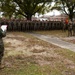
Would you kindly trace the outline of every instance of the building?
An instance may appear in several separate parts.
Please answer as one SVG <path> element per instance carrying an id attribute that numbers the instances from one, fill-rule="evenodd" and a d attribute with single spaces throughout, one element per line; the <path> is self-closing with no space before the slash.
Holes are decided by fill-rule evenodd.
<path id="1" fill-rule="evenodd" d="M 50 21 L 57 21 L 66 20 L 64 19 L 68 18 L 68 16 L 64 14 L 60 14 L 62 15 L 50 16 L 43 16 L 39 18 L 46 18 Z"/>

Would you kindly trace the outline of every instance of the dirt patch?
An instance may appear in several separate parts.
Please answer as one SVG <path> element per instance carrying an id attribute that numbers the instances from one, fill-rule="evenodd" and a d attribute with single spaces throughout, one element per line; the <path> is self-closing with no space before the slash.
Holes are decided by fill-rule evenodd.
<path id="1" fill-rule="evenodd" d="M 20 35 L 16 34 L 16 36 L 13 34 L 6 34 L 8 35 L 4 38 L 5 48 L 5 56 L 4 56 L 6 64 L 8 65 L 12 65 L 11 64 L 13 60 L 14 63 L 15 61 L 15 59 L 22 60 L 20 61 L 33 62 L 31 63 L 35 62 L 37 64 L 42 65 L 40 66 L 44 65 L 48 65 L 48 64 L 52 66 L 53 67 L 57 66 L 55 65 L 61 63 L 62 63 L 67 67 L 68 66 L 70 68 L 75 68 L 75 64 L 70 60 L 63 57 L 65 56 L 62 56 L 57 53 L 55 53 L 55 50 L 60 50 L 62 49 L 56 46 L 40 40 L 35 38 L 36 39 L 32 38 L 29 38 L 24 35 Z M 10 61 L 8 60 L 10 60 L 12 59 L 12 61 L 8 62 Z"/>

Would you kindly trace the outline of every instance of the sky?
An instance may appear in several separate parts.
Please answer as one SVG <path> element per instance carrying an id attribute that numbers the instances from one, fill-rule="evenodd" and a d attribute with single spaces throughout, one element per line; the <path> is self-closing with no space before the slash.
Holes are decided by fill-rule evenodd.
<path id="1" fill-rule="evenodd" d="M 47 15 L 51 16 L 56 15 L 60 15 L 61 13 L 57 10 L 53 10 L 53 11 L 45 14 L 43 15 Z M 53 5 L 56 3 L 52 2 L 51 6 L 55 6 Z"/>
<path id="2" fill-rule="evenodd" d="M 61 14 L 60 11 L 54 10 L 53 11 L 45 14 L 43 15 L 46 15 L 49 16 L 47 15 L 51 16 L 56 15 L 60 15 Z"/>
<path id="3" fill-rule="evenodd" d="M 56 16 L 61 14 L 61 12 L 57 10 L 54 10 L 52 11 L 42 15 L 40 15 L 38 16 L 36 13 L 35 17 L 48 16 Z"/>

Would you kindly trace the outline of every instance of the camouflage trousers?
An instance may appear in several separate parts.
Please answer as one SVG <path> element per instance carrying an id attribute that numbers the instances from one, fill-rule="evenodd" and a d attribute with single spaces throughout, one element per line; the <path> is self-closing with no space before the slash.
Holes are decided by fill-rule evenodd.
<path id="1" fill-rule="evenodd" d="M 0 39 L 0 65 L 2 60 L 4 53 L 4 45 L 2 41 Z"/>
<path id="2" fill-rule="evenodd" d="M 73 27 L 73 36 L 75 36 L 75 27 Z"/>
<path id="3" fill-rule="evenodd" d="M 74 30 L 70 29 L 68 31 L 68 36 L 72 36 L 73 35 L 73 31 Z"/>

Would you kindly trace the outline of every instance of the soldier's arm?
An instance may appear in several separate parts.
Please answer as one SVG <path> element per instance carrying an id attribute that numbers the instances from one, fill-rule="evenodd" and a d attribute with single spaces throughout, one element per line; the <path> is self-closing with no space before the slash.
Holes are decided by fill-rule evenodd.
<path id="1" fill-rule="evenodd" d="M 6 36 L 6 31 L 3 31 L 0 27 L 0 36 L 1 38 Z"/>

